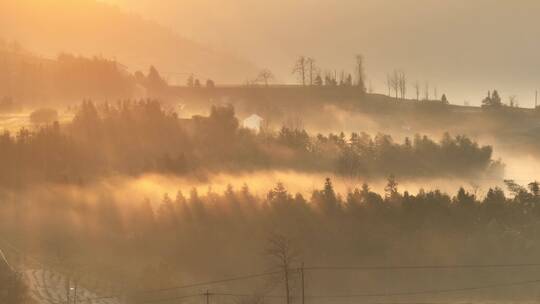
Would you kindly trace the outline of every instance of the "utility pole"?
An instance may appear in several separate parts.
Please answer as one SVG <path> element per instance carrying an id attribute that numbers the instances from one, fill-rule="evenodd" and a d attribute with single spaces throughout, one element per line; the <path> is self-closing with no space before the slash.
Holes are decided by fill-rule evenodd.
<path id="1" fill-rule="evenodd" d="M 66 289 L 66 303 L 69 304 L 70 302 L 70 280 L 68 276 L 66 279 L 66 287 L 65 285 Z"/>
<path id="2" fill-rule="evenodd" d="M 77 299 L 78 301 L 77 297 L 78 285 L 76 280 L 74 283 L 75 284 L 74 289 L 74 298 L 73 300 L 74 304 L 77 304 Z"/>
<path id="3" fill-rule="evenodd" d="M 286 304 L 290 304 L 290 294 L 289 283 L 289 279 L 288 264 L 285 264 L 284 267 L 284 276 L 285 280 L 286 296 Z"/>
<path id="4" fill-rule="evenodd" d="M 206 290 L 205 295 L 204 293 L 206 300 L 206 304 L 209 304 L 210 300 L 209 302 L 210 298 L 210 294 L 208 290 Z"/>
<path id="5" fill-rule="evenodd" d="M 538 104 L 538 90 L 536 90 L 535 93 L 535 109 L 537 108 Z"/>
<path id="6" fill-rule="evenodd" d="M 301 279 L 302 297 L 302 304 L 305 304 L 305 288 L 304 271 L 304 263 L 302 263 L 301 266 L 300 271 Z"/>

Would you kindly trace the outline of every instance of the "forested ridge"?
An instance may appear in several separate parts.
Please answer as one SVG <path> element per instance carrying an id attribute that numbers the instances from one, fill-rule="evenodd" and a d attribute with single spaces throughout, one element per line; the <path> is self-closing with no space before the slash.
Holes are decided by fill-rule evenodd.
<path id="1" fill-rule="evenodd" d="M 289 267 L 299 267 L 301 262 L 314 266 L 335 265 L 457 265 L 512 263 L 534 263 L 540 251 L 538 236 L 540 213 L 540 191 L 537 181 L 523 187 L 508 180 L 509 196 L 499 188 L 490 188 L 483 197 L 463 188 L 451 196 L 438 190 L 410 193 L 399 189 L 399 181 L 389 178 L 384 194 L 374 193 L 366 183 L 341 194 L 336 192 L 330 178 L 308 196 L 288 192 L 286 185 L 278 184 L 263 197 L 252 194 L 248 185 L 238 189 L 230 187 L 224 192 L 188 193 L 165 194 L 161 202 L 138 199 L 132 201 L 120 200 L 107 191 L 93 191 L 90 196 L 71 191 L 23 192 L 15 196 L 3 192 L 0 207 L 0 226 L 5 234 L 3 238 L 58 271 L 80 277 L 82 285 L 92 279 L 113 290 L 137 294 L 140 301 L 178 295 L 173 292 L 142 296 L 137 291 L 167 288 L 200 280 L 249 273 L 256 269 L 268 269 L 272 264 L 264 254 L 269 236 L 277 234 L 287 238 L 297 254 Z M 434 278 L 418 273 L 407 273 L 405 282 L 401 273 L 363 273 L 362 292 L 375 292 L 394 282 L 402 289 L 415 290 L 452 286 L 469 286 L 481 283 L 520 281 L 538 272 L 532 268 L 518 272 L 498 270 L 438 272 Z M 346 273 L 309 276 L 309 290 L 330 293 L 352 283 Z M 492 296 L 514 296 L 520 299 L 530 299 L 534 292 L 529 287 L 513 287 L 514 292 L 491 290 L 477 294 L 476 299 L 488 299 Z M 258 283 L 212 287 L 213 292 L 241 291 L 255 295 L 267 289 Z M 460 299 L 460 294 L 443 297 Z"/>
<path id="2" fill-rule="evenodd" d="M 0 103 L 0 112 L 15 112 L 23 107 L 66 104 L 72 105 L 74 101 L 89 98 L 103 100 L 141 96 L 146 94 L 155 95 L 167 85 L 154 67 L 150 67 L 146 75 L 141 72 L 132 73 L 123 65 L 117 61 L 99 56 L 90 57 L 78 56 L 67 53 L 61 53 L 54 58 L 45 58 L 27 51 L 17 44 L 9 44 L 0 40 Z M 8 101 L 14 105 L 7 107 Z"/>
<path id="3" fill-rule="evenodd" d="M 162 106 L 157 100 L 94 104 L 87 100 L 79 106 L 72 121 L 64 126 L 57 123 L 41 126 L 34 130 L 22 129 L 13 135 L 6 131 L 0 137 L 0 162 L 3 169 L 0 173 L 0 185 L 23 186 L 36 182 L 84 184 L 99 178 L 117 174 L 134 176 L 146 173 L 159 173 L 185 175 L 198 173 L 225 172 L 233 173 L 264 169 L 274 170 L 285 169 L 306 172 L 328 172 L 350 177 L 385 177 L 392 174 L 402 177 L 475 177 L 502 177 L 503 164 L 492 159 L 492 147 L 480 145 L 465 136 L 452 137 L 446 133 L 439 142 L 424 136 L 418 135 L 401 143 L 395 142 L 390 135 L 382 134 L 371 136 L 366 133 L 311 135 L 301 128 L 282 128 L 276 131 L 267 128 L 257 132 L 240 127 L 232 106 L 213 106 L 208 116 L 195 116 L 190 119 L 180 119 L 175 112 Z"/>

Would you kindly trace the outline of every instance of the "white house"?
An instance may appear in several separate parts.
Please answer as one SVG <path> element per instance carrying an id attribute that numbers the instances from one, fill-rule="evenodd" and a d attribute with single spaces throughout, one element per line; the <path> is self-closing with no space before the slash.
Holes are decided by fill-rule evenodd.
<path id="1" fill-rule="evenodd" d="M 242 124 L 244 128 L 253 129 L 251 130 L 259 131 L 264 120 L 263 118 L 256 114 L 252 114 L 252 115 L 243 120 Z"/>

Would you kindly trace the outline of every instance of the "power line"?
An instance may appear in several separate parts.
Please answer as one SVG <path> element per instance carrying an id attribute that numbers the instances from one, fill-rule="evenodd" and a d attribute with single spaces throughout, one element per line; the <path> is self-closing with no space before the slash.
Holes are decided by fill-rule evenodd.
<path id="1" fill-rule="evenodd" d="M 416 302 L 375 302 L 370 304 L 451 304 L 447 302 L 418 302 L 414 301 Z M 455 304 L 454 302 L 453 304 Z"/>
<path id="2" fill-rule="evenodd" d="M 521 263 L 519 264 L 459 264 L 437 265 L 405 265 L 383 266 L 384 265 L 376 266 L 320 266 L 306 267 L 303 269 L 308 270 L 316 271 L 323 270 L 399 270 L 432 269 L 471 269 L 494 268 L 510 268 L 533 267 L 540 267 L 540 263 Z"/>
<path id="3" fill-rule="evenodd" d="M 286 298 L 286 296 L 282 295 L 267 295 L 251 294 L 231 293 L 211 293 L 211 295 L 218 296 L 237 297 L 251 297 L 270 298 Z"/>
<path id="4" fill-rule="evenodd" d="M 406 265 L 384 266 L 322 266 L 304 267 L 304 270 L 310 270 L 314 271 L 325 270 L 402 270 L 425 269 L 471 269 L 494 268 L 510 268 L 533 267 L 540 267 L 540 263 L 522 263 L 520 264 L 459 264 L 437 265 Z M 147 293 L 167 291 L 212 285 L 234 281 L 244 280 L 263 277 L 273 275 L 280 274 L 282 271 L 274 271 L 276 272 L 271 272 L 248 275 L 228 278 L 220 280 L 216 280 L 183 285 L 173 286 L 165 288 L 140 291 L 140 293 Z"/>
<path id="5" fill-rule="evenodd" d="M 500 268 L 540 267 L 540 263 L 528 263 L 526 264 L 479 264 L 457 265 L 413 265 L 405 266 L 401 265 L 391 266 L 331 266 L 305 267 L 304 270 L 320 271 L 321 270 L 373 270 L 377 271 L 382 270 L 411 270 L 434 269 L 475 269 Z M 218 284 L 236 281 L 245 280 L 280 274 L 281 271 L 270 272 L 234 277 L 219 280 L 215 280 L 175 286 L 165 288 L 144 290 L 135 292 L 135 294 L 147 294 L 198 287 Z M 246 297 L 257 296 L 252 294 L 216 293 L 210 295 Z M 84 299 L 87 300 L 92 300 L 112 298 L 116 298 L 120 295 L 113 295 L 105 297 Z M 261 297 L 276 298 L 283 298 L 286 296 L 274 295 L 261 296 Z M 391 294 L 367 294 L 361 296 L 393 295 Z M 321 296 L 305 295 L 305 298 L 317 298 Z M 353 297 L 356 295 L 342 295 L 341 297 Z M 400 293 L 394 295 L 405 295 Z M 323 296 L 326 297 L 334 297 L 332 296 Z M 198 294 L 202 296 L 204 294 Z"/>
<path id="6" fill-rule="evenodd" d="M 540 263 L 522 263 L 520 264 L 482 264 L 426 265 L 404 265 L 382 266 L 322 266 L 304 267 L 303 270 L 317 271 L 326 270 L 377 270 L 399 270 L 432 269 L 472 269 L 505 268 L 538 267 Z M 466 291 L 485 289 L 500 287 L 507 287 L 540 283 L 540 280 L 529 280 L 519 282 L 495 284 L 471 287 L 447 289 L 442 289 L 408 292 L 386 293 L 352 294 L 344 295 L 306 295 L 305 297 L 310 299 L 325 298 L 344 298 L 367 297 L 390 296 L 400 296 L 430 294 L 444 293 Z M 138 291 L 136 294 L 144 294 L 184 289 L 219 284 L 236 281 L 259 278 L 279 274 L 282 272 L 280 271 L 262 273 L 232 277 L 219 280 L 214 280 L 183 285 L 174 286 L 166 288 Z M 211 295 L 223 296 L 250 297 L 259 295 L 249 294 L 219 293 L 212 293 Z M 87 301 L 114 298 L 118 298 L 119 294 L 99 297 L 82 299 Z M 160 302 L 196 296 L 201 296 L 201 294 L 176 297 L 169 299 L 154 300 L 153 302 Z M 0 239 L 4 244 L 19 254 L 23 254 L 20 250 L 5 240 Z M 273 298 L 282 298 L 285 296 L 277 295 L 260 295 L 260 297 Z M 37 263 L 43 267 L 45 265 L 37 260 L 32 258 Z M 4 256 L 0 249 L 0 257 Z"/>
<path id="7" fill-rule="evenodd" d="M 473 291 L 486 289 L 510 287 L 528 285 L 540 283 L 540 278 L 535 280 L 530 280 L 507 283 L 490 284 L 477 286 L 456 288 L 444 289 L 436 289 L 415 291 L 411 291 L 387 293 L 375 293 L 353 294 L 318 295 L 306 295 L 306 298 L 313 299 L 328 299 L 351 298 L 374 297 L 406 296 L 420 295 L 424 295 L 470 291 Z M 229 293 L 213 293 L 210 295 L 220 296 L 243 297 L 279 298 L 285 298 L 285 296 L 277 295 L 261 295 L 251 294 Z"/>
<path id="8" fill-rule="evenodd" d="M 174 286 L 158 289 L 152 289 L 137 291 L 133 294 L 148 294 L 169 291 L 198 287 L 230 282 L 251 279 L 263 277 L 282 273 L 280 271 L 271 272 L 263 273 L 241 276 L 226 278 L 226 279 L 201 282 L 191 284 Z M 197 296 L 203 296 L 207 294 L 193 294 L 191 295 L 183 296 L 164 299 L 154 300 L 143 303 L 148 303 L 168 301 L 185 298 Z M 89 301 L 102 299 L 117 298 L 121 295 L 110 295 L 110 296 L 95 298 L 87 298 L 82 300 Z M 209 295 L 214 295 L 233 296 L 233 294 L 221 294 L 209 293 Z M 281 297 L 280 295 L 275 297 Z"/>
<path id="9" fill-rule="evenodd" d="M 139 291 L 135 293 L 139 294 L 152 293 L 168 291 L 184 289 L 196 287 L 212 285 L 230 282 L 258 278 L 277 274 L 282 273 L 279 271 L 273 271 L 275 272 L 270 272 L 247 275 L 227 278 L 219 280 L 215 280 L 202 282 L 178 286 L 174 286 L 166 288 L 147 290 Z M 19 255 L 23 255 L 22 251 L 4 239 L 0 239 L 0 242 L 4 243 L 8 247 L 9 247 Z M 117 298 L 121 296 L 116 294 L 117 295 L 113 295 L 91 298 L 82 299 L 86 301 L 108 299 Z M 26 257 L 33 261 L 41 267 L 48 268 L 47 266 L 36 259 L 30 257 Z"/>
<path id="10" fill-rule="evenodd" d="M 158 299 L 154 300 L 150 300 L 142 302 L 140 303 L 154 303 L 165 302 L 183 299 L 188 298 L 203 296 L 206 294 L 192 294 L 190 295 L 178 296 L 174 297 Z M 209 293 L 209 295 L 215 295 L 213 294 Z"/>
<path id="11" fill-rule="evenodd" d="M 438 289 L 415 291 L 402 292 L 388 293 L 374 293 L 356 294 L 334 295 L 322 295 L 308 296 L 309 298 L 316 299 L 343 298 L 375 297 L 398 296 L 425 295 L 447 293 L 461 292 L 468 291 L 473 291 L 485 289 L 499 288 L 519 286 L 534 284 L 540 283 L 540 278 L 535 280 L 530 280 L 507 283 L 503 283 L 483 285 L 479 286 L 457 288 L 445 289 Z"/>
<path id="12" fill-rule="evenodd" d="M 184 285 L 174 286 L 166 288 L 140 291 L 139 293 L 149 293 L 167 291 L 183 289 L 217 284 L 229 282 L 243 280 L 258 278 L 273 275 L 282 273 L 279 271 L 274 271 L 276 272 L 271 272 L 255 274 L 242 276 L 232 277 L 224 279 L 196 283 Z"/>

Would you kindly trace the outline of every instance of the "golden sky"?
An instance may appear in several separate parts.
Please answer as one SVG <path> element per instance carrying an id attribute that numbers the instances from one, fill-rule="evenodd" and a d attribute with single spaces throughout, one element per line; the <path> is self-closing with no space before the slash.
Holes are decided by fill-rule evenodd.
<path id="1" fill-rule="evenodd" d="M 187 37 L 234 51 L 262 66 L 272 67 L 283 79 L 290 80 L 289 70 L 295 56 L 302 54 L 313 56 L 323 65 L 333 69 L 349 68 L 355 53 L 363 53 L 367 59 L 368 71 L 377 90 L 384 91 L 384 82 L 387 72 L 397 68 L 407 71 L 411 80 L 428 81 L 438 86 L 438 92 L 447 91 L 450 98 L 459 103 L 467 100 L 474 104 L 490 89 L 496 87 L 503 91 L 503 95 L 518 95 L 521 104 L 531 105 L 534 89 L 540 86 L 539 64 L 540 40 L 536 39 L 540 33 L 540 1 L 532 0 L 505 1 L 487 0 L 277 0 L 270 1 L 249 0 L 109 0 L 121 6 L 166 24 Z"/>
<path id="2" fill-rule="evenodd" d="M 217 50 L 226 50 L 260 67 L 269 67 L 281 81 L 290 82 L 295 80 L 290 72 L 295 58 L 300 55 L 315 57 L 321 67 L 331 70 L 351 70 L 355 53 L 362 53 L 366 60 L 368 76 L 376 91 L 385 92 L 385 74 L 397 68 L 405 71 L 410 81 L 430 82 L 431 87 L 437 86 L 439 94 L 446 92 L 451 102 L 461 104 L 466 100 L 477 105 L 489 89 L 498 88 L 503 96 L 518 95 L 519 104 L 530 106 L 534 103 L 534 90 L 540 86 L 540 39 L 540 1 L 534 0 L 499 1 L 493 0 L 277 0 L 270 1 L 254 0 L 103 0 L 124 10 L 163 25 L 180 36 L 208 45 Z M 130 48 L 136 47 L 139 28 L 119 30 L 123 24 L 96 24 L 100 19 L 85 23 L 83 3 L 96 0 L 1 0 L 14 3 L 32 2 L 36 5 L 56 7 L 50 17 L 54 21 L 54 14 L 70 15 L 69 9 L 79 8 L 71 22 L 76 29 L 102 26 L 102 41 L 80 39 L 68 46 L 69 38 L 61 45 L 63 50 L 77 52 L 79 47 L 88 49 L 95 53 L 103 50 L 103 55 L 123 59 L 125 54 L 108 45 L 112 41 L 122 42 L 122 37 L 130 36 Z M 71 29 L 49 28 L 49 32 L 39 27 L 33 29 L 19 26 L 2 25 L 4 17 L 0 11 L 0 38 L 3 30 L 9 32 L 9 38 L 23 41 L 40 51 L 51 39 L 47 35 L 58 36 L 53 32 Z M 167 57 L 173 58 L 180 44 L 162 44 L 165 34 L 160 34 L 153 47 L 145 50 L 141 65 Z M 201 68 L 202 64 L 168 65 L 173 72 L 188 72 Z M 192 46 L 189 51 L 179 54 L 191 59 L 199 48 Z M 141 46 L 152 44 L 151 39 L 140 42 Z M 107 41 L 106 37 L 111 31 L 117 35 Z M 10 14 L 13 19 L 19 18 L 16 12 Z M 127 64 L 135 61 L 128 57 Z M 40 38 L 41 43 L 31 43 Z M 48 51 L 58 51 L 58 46 Z"/>

